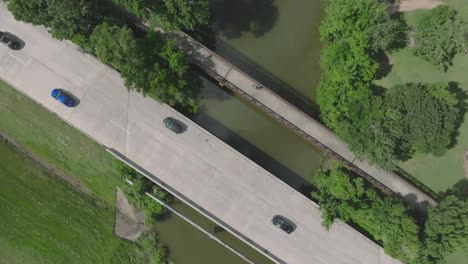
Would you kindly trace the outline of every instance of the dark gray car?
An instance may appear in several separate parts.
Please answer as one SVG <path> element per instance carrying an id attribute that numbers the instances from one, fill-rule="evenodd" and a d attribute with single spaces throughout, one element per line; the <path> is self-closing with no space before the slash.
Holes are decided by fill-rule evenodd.
<path id="1" fill-rule="evenodd" d="M 186 125 L 184 124 L 180 121 L 176 119 L 171 117 L 168 117 L 163 120 L 163 124 L 164 124 L 166 128 L 170 129 L 172 131 L 177 134 L 183 133 L 186 129 Z"/>
<path id="2" fill-rule="evenodd" d="M 285 232 L 289 234 L 293 232 L 296 228 L 295 224 L 290 220 L 280 215 L 275 215 L 272 219 L 272 223 L 279 228 Z"/>
<path id="3" fill-rule="evenodd" d="M 11 34 L 7 32 L 4 32 L 0 31 L 0 42 L 5 45 L 14 50 L 18 48 L 19 48 L 19 42 L 15 40 L 15 37 Z"/>

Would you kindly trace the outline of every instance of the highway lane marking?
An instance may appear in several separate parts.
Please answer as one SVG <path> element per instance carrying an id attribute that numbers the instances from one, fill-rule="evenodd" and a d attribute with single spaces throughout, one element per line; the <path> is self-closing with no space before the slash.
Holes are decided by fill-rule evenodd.
<path id="1" fill-rule="evenodd" d="M 24 65 L 27 64 L 20 59 L 14 55 L 10 53 L 7 54 L 9 55 L 15 59 L 22 64 Z"/>
<path id="2" fill-rule="evenodd" d="M 124 128 L 114 121 L 112 120 L 109 122 L 113 124 L 122 130 L 126 132 L 124 133 L 128 133 L 127 129 Z"/>

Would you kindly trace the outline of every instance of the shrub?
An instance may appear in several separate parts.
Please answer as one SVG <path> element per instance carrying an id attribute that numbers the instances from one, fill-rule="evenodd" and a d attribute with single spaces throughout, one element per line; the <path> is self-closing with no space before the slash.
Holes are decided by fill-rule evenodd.
<path id="1" fill-rule="evenodd" d="M 468 24 L 462 20 L 456 11 L 450 9 L 446 6 L 439 6 L 428 13 L 421 18 L 417 25 L 415 35 L 414 33 L 415 47 L 414 51 L 416 55 L 435 65 L 442 70 L 447 70 L 452 64 L 452 60 L 456 54 L 468 48 Z"/>
<path id="2" fill-rule="evenodd" d="M 344 221 L 356 223 L 367 231 L 377 240 L 381 241 L 387 254 L 408 263 L 417 259 L 419 253 L 420 243 L 418 235 L 419 229 L 415 220 L 408 213 L 408 207 L 398 199 L 380 194 L 375 188 L 366 186 L 362 178 L 358 178 L 350 171 L 336 164 L 334 164 L 328 172 L 322 172 L 315 178 L 317 191 L 313 192 L 312 196 L 317 199 L 321 209 L 324 220 L 323 225 L 328 229 L 336 219 L 340 219 Z"/>

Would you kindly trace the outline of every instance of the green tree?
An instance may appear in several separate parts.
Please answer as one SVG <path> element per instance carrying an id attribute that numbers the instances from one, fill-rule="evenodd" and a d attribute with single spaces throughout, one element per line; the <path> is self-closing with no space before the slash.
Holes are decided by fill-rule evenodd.
<path id="1" fill-rule="evenodd" d="M 155 43 L 159 41 L 160 45 L 153 45 L 150 50 L 144 54 L 153 54 L 153 68 L 151 73 L 149 73 L 149 80 L 150 90 L 148 93 L 153 95 L 172 106 L 178 106 L 191 112 L 195 112 L 199 109 L 196 100 L 196 95 L 200 86 L 198 79 L 188 66 L 188 60 L 187 55 L 177 48 L 175 42 L 171 40 L 163 41 L 159 39 L 157 35 L 153 33 L 149 33 L 147 37 L 147 42 L 151 43 Z"/>
<path id="2" fill-rule="evenodd" d="M 94 27 L 101 22 L 103 18 L 100 14 L 100 10 L 101 6 L 99 1 L 85 0 L 12 0 L 7 6 L 17 19 L 35 24 L 42 24 L 49 28 L 52 35 L 56 38 L 73 40 L 81 44 L 85 43 L 87 38 L 91 33 Z"/>
<path id="3" fill-rule="evenodd" d="M 9 11 L 13 14 L 16 19 L 22 21 L 34 24 L 35 25 L 43 25 L 49 23 L 52 19 L 52 18 L 47 11 L 48 5 L 48 0 L 10 0 L 8 3 L 8 7 Z"/>
<path id="4" fill-rule="evenodd" d="M 207 25 L 210 17 L 210 4 L 208 0 L 162 0 L 158 5 L 153 15 L 152 21 L 154 25 L 158 26 L 166 30 L 195 30 L 198 26 Z"/>
<path id="5" fill-rule="evenodd" d="M 134 15 L 142 19 L 149 19 L 151 12 L 151 10 L 156 8 L 157 1 L 151 0 L 112 0 L 116 3 L 123 6 L 124 7 Z"/>
<path id="6" fill-rule="evenodd" d="M 311 194 L 318 202 L 324 219 L 323 224 L 328 229 L 337 218 L 347 222 L 352 222 L 360 226 L 370 233 L 377 240 L 382 241 L 386 253 L 405 262 L 409 263 L 415 261 L 418 257 L 420 246 L 419 235 L 419 229 L 414 220 L 408 213 L 408 207 L 398 199 L 380 194 L 376 189 L 366 186 L 362 178 L 356 177 L 352 172 L 337 164 L 333 164 L 328 172 L 321 172 L 315 179 L 315 185 L 317 190 Z"/>
<path id="7" fill-rule="evenodd" d="M 415 42 L 415 47 L 414 51 L 416 55 L 435 65 L 442 70 L 447 70 L 452 64 L 452 60 L 456 54 L 465 50 L 468 48 L 468 24 L 462 20 L 455 10 L 451 10 L 446 6 L 439 6 L 420 18 L 418 22 L 414 36 Z"/>
<path id="8" fill-rule="evenodd" d="M 48 4 L 48 13 L 52 16 L 52 20 L 46 25 L 51 27 L 51 32 L 54 37 L 60 39 L 68 39 L 72 40 L 78 36 L 83 36 L 87 37 L 91 34 L 94 27 L 101 22 L 103 18 L 100 14 L 100 8 L 99 1 L 81 0 L 47 0 Z"/>
<path id="9" fill-rule="evenodd" d="M 401 117 L 398 122 L 403 129 L 403 139 L 410 143 L 416 150 L 441 156 L 452 141 L 452 137 L 459 122 L 460 118 L 460 111 L 457 97 L 449 91 L 449 85 L 444 83 L 422 84 L 409 83 L 402 85 L 397 85 L 391 89 L 386 97 L 387 110 Z"/>
<path id="10" fill-rule="evenodd" d="M 114 25 L 110 26 L 106 21 L 94 28 L 93 32 L 90 38 L 90 42 L 96 55 L 101 61 L 110 65 L 116 69 L 121 70 L 127 65 L 129 60 L 140 58 L 135 58 L 137 47 L 137 42 L 131 30 L 127 27 L 121 27 Z"/>
<path id="11" fill-rule="evenodd" d="M 342 0 L 327 0 L 325 11 L 326 15 L 321 24 L 320 31 L 322 40 L 329 43 L 334 42 L 348 41 L 355 38 L 356 33 L 362 34 L 366 36 L 369 48 L 374 51 L 383 50 L 389 50 L 401 43 L 405 41 L 405 34 L 406 26 L 401 19 L 397 19 L 391 16 L 389 4 L 383 1 L 377 0 L 358 0 L 354 1 Z"/>
<path id="12" fill-rule="evenodd" d="M 424 241 L 425 241 L 423 252 L 420 263 L 445 263 L 445 257 L 459 248 L 468 249 L 468 201 L 466 197 L 462 198 L 452 195 L 448 195 L 436 206 L 430 209 L 428 213 L 428 219 L 425 224 Z"/>
<path id="13" fill-rule="evenodd" d="M 154 233 L 149 233 L 142 237 L 138 241 L 138 248 L 136 249 L 134 263 L 162 264 L 170 263 L 168 258 L 169 256 L 167 247 L 159 241 Z"/>

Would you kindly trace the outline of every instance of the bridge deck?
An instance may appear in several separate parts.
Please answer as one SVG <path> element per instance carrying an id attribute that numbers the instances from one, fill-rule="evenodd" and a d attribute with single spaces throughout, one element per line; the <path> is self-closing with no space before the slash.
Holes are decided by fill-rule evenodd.
<path id="1" fill-rule="evenodd" d="M 419 203 L 428 202 L 434 204 L 435 200 L 415 186 L 411 184 L 391 171 L 386 171 L 364 160 L 357 159 L 355 155 L 351 152 L 346 143 L 341 140 L 330 130 L 280 97 L 276 94 L 222 58 L 218 55 L 189 36 L 181 32 L 174 32 L 169 35 L 176 39 L 178 44 L 191 58 L 193 62 L 215 79 L 223 86 L 232 90 L 249 101 L 299 135 L 322 150 L 330 156 L 342 162 L 362 176 L 385 191 L 396 193 L 402 196 L 409 202 L 419 206 Z"/>

